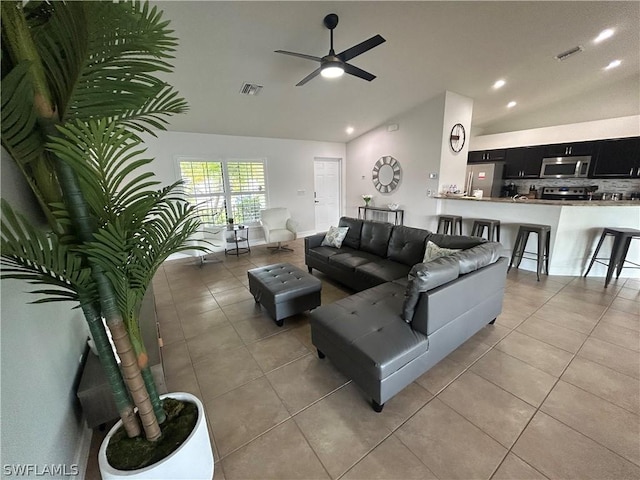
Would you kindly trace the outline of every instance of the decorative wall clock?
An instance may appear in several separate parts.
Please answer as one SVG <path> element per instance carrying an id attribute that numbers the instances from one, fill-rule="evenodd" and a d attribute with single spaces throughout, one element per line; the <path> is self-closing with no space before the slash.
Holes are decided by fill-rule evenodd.
<path id="1" fill-rule="evenodd" d="M 401 179 L 401 170 L 399 162 L 394 158 L 390 156 L 384 156 L 377 161 L 373 168 L 372 174 L 374 187 L 381 193 L 389 193 L 396 189 Z"/>
<path id="2" fill-rule="evenodd" d="M 451 131 L 450 138 L 450 146 L 454 152 L 460 152 L 465 144 L 466 137 L 465 130 L 463 124 L 458 123 L 453 126 Z"/>

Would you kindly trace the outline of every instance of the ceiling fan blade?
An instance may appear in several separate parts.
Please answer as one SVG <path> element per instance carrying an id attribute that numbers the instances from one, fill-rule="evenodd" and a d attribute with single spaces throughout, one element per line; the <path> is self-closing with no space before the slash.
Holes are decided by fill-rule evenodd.
<path id="1" fill-rule="evenodd" d="M 352 65 L 345 63 L 343 66 L 346 73 L 350 74 L 368 81 L 371 81 L 377 77 L 370 73 Z"/>
<path id="2" fill-rule="evenodd" d="M 313 72 L 296 84 L 296 86 L 302 86 L 315 77 L 320 74 L 321 70 L 321 68 L 319 68 L 313 71 Z"/>
<path id="3" fill-rule="evenodd" d="M 336 55 L 345 62 L 350 60 L 357 56 L 362 54 L 371 49 L 387 41 L 380 35 L 375 35 L 375 36 L 356 45 Z"/>
<path id="4" fill-rule="evenodd" d="M 315 61 L 320 62 L 323 60 L 319 57 L 293 52 L 286 51 L 280 50 L 276 50 L 275 53 L 279 53 L 283 54 L 297 57 Z"/>

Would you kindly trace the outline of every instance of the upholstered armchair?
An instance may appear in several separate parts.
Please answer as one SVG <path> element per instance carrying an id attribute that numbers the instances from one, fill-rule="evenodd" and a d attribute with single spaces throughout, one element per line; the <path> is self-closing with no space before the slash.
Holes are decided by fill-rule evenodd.
<path id="1" fill-rule="evenodd" d="M 272 253 L 283 251 L 294 251 L 281 243 L 294 240 L 297 238 L 295 222 L 293 221 L 287 208 L 269 208 L 261 211 L 261 218 L 260 222 L 263 228 L 266 244 L 277 243 L 277 246 L 267 247 L 272 249 Z"/>

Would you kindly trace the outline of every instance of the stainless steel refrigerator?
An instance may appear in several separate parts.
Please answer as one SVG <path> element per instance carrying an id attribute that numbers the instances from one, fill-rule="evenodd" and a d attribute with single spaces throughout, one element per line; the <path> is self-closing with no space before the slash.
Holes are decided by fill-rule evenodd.
<path id="1" fill-rule="evenodd" d="M 472 196 L 474 190 L 483 190 L 483 197 L 500 197 L 503 180 L 502 179 L 504 165 L 500 162 L 497 163 L 488 163 L 468 164 L 466 172 L 466 184 L 465 184 L 467 195 Z"/>

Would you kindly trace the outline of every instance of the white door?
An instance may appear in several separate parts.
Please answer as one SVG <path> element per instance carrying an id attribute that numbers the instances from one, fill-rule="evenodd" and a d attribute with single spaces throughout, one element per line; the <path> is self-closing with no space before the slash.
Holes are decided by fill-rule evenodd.
<path id="1" fill-rule="evenodd" d="M 337 226 L 340 215 L 341 165 L 341 159 L 317 158 L 314 161 L 314 175 L 315 227 L 317 232 L 327 231 L 331 225 Z"/>

